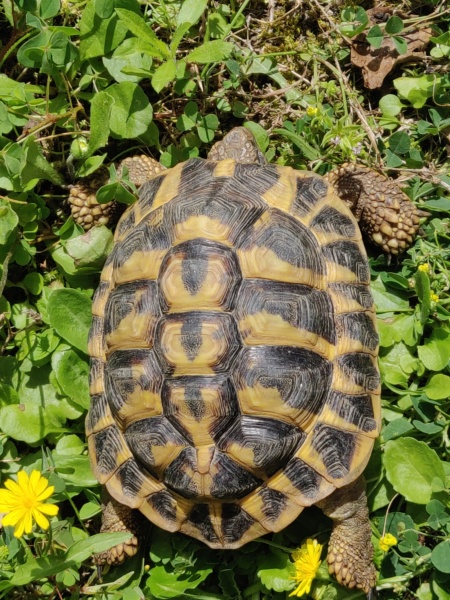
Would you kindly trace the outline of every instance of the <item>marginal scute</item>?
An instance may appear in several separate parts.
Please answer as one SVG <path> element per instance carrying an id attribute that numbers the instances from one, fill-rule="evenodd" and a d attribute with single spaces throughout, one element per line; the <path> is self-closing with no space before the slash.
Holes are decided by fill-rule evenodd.
<path id="1" fill-rule="evenodd" d="M 380 426 L 380 384 L 377 363 L 378 341 L 367 259 L 355 219 L 324 179 L 312 173 L 299 173 L 288 167 L 266 164 L 259 150 L 253 163 L 239 163 L 239 147 L 223 160 L 193 159 L 156 175 L 141 187 L 138 201 L 125 212 L 116 230 L 115 247 L 106 262 L 94 300 L 89 347 L 91 358 L 90 390 L 93 397 L 86 423 L 89 449 L 94 472 L 115 500 L 139 512 L 164 530 L 187 534 L 215 548 L 236 548 L 268 532 L 276 532 L 291 523 L 301 511 L 331 495 L 335 489 L 353 482 L 365 467 Z"/>

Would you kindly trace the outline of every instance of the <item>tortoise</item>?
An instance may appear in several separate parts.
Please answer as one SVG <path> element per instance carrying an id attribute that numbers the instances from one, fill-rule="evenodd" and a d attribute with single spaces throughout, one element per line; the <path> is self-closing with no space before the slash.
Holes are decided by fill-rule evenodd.
<path id="1" fill-rule="evenodd" d="M 96 557 L 97 562 L 115 564 L 134 554 L 148 529 L 139 514 L 166 531 L 184 533 L 218 549 L 235 549 L 265 534 L 285 528 L 308 506 L 317 505 L 334 521 L 328 549 L 329 569 L 344 586 L 362 588 L 370 598 L 376 579 L 363 473 L 380 428 L 380 382 L 377 364 L 378 338 L 367 257 L 356 218 L 328 181 L 317 175 L 267 163 L 249 130 L 239 126 L 212 147 L 207 159 L 194 158 L 155 175 L 141 186 L 138 201 L 123 214 L 116 229 L 114 248 L 106 261 L 94 299 L 89 351 L 91 358 L 91 404 L 86 424 L 90 456 L 94 473 L 105 489 L 101 531 L 131 531 L 133 538 Z M 422 214 L 404 194 L 388 196 L 389 186 L 363 194 L 365 201 L 351 199 L 351 189 L 363 185 L 365 176 L 353 169 L 353 182 L 349 182 L 346 171 L 337 171 L 331 179 L 352 206 L 363 228 L 374 242 L 395 253 L 412 241 Z"/>

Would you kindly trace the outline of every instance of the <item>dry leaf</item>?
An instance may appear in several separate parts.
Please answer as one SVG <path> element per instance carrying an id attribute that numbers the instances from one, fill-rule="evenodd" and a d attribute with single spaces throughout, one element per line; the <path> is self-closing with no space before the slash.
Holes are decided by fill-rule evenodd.
<path id="1" fill-rule="evenodd" d="M 425 57 L 424 51 L 433 33 L 430 27 L 409 32 L 401 36 L 407 41 L 407 53 L 400 55 L 390 37 L 384 39 L 380 48 L 374 48 L 367 42 L 365 33 L 359 35 L 353 40 L 351 50 L 351 62 L 362 69 L 365 87 L 372 89 L 380 88 L 385 78 L 394 68 L 398 64 L 405 62 L 416 61 Z M 387 20 L 390 15 L 387 9 L 379 7 L 367 11 L 371 26 Z"/>

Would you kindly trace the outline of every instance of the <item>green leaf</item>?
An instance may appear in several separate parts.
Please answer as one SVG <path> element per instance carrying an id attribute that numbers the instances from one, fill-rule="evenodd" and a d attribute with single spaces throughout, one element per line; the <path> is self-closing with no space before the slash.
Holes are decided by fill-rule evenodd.
<path id="1" fill-rule="evenodd" d="M 89 378 L 89 366 L 86 360 L 75 351 L 68 349 L 69 350 L 57 351 L 52 354 L 52 366 L 59 385 L 65 394 L 77 404 L 86 409 L 89 409 L 90 400 L 88 380 Z"/>
<path id="2" fill-rule="evenodd" d="M 113 97 L 105 91 L 94 94 L 91 102 L 90 123 L 91 127 L 90 131 L 88 156 L 92 155 L 97 149 L 107 145 L 110 131 L 110 120 L 111 112 L 114 102 Z"/>
<path id="3" fill-rule="evenodd" d="M 445 573 L 450 573 L 450 540 L 446 540 L 441 542 L 433 548 L 431 555 L 431 562 L 440 572 Z"/>
<path id="4" fill-rule="evenodd" d="M 212 572 L 212 568 L 202 569 L 198 569 L 191 573 L 187 574 L 183 572 L 167 571 L 165 566 L 157 566 L 150 570 L 150 577 L 148 583 L 148 587 L 152 595 L 158 598 L 164 599 L 169 598 L 178 598 L 183 597 L 183 593 L 187 590 L 197 588 L 208 576 Z"/>
<path id="5" fill-rule="evenodd" d="M 279 551 L 271 550 L 270 554 L 262 556 L 258 561 L 258 568 L 257 575 L 266 589 L 278 592 L 283 592 L 291 590 L 296 586 L 291 578 L 295 571 L 294 565 L 290 559 L 289 554 Z"/>
<path id="6" fill-rule="evenodd" d="M 114 11 L 114 2 L 111 2 L 111 0 L 94 0 L 95 13 L 102 19 L 107 19 L 111 17 Z"/>
<path id="7" fill-rule="evenodd" d="M 161 40 L 157 36 L 147 24 L 142 16 L 128 10 L 116 8 L 116 12 L 122 22 L 134 35 L 148 44 L 149 48 L 149 53 L 161 59 L 166 59 L 170 57 L 171 53 L 167 45 Z"/>
<path id="8" fill-rule="evenodd" d="M 389 146 L 390 150 L 397 155 L 401 155 L 406 154 L 409 150 L 411 145 L 410 136 L 406 132 L 402 131 L 398 131 L 392 135 L 388 138 Z"/>
<path id="9" fill-rule="evenodd" d="M 408 48 L 407 42 L 403 37 L 399 36 L 393 36 L 392 39 L 393 42 L 399 55 L 407 54 Z"/>
<path id="10" fill-rule="evenodd" d="M 173 58 L 176 59 L 176 51 L 182 39 L 185 34 L 191 27 L 191 23 L 187 22 L 183 22 L 185 23 L 180 23 L 173 35 L 172 40 L 170 46 L 171 53 Z M 184 4 L 183 7 L 184 9 Z"/>
<path id="11" fill-rule="evenodd" d="M 418 77 L 404 77 L 398 78 L 393 81 L 395 87 L 398 91 L 400 96 L 410 102 L 414 108 L 422 108 L 428 99 L 433 96 L 433 92 L 439 87 L 441 81 L 440 77 L 434 74 L 424 75 Z"/>
<path id="12" fill-rule="evenodd" d="M 404 28 L 404 25 L 402 19 L 395 15 L 393 15 L 388 19 L 386 23 L 385 28 L 386 33 L 392 35 L 400 33 Z"/>
<path id="13" fill-rule="evenodd" d="M 425 387 L 424 390 L 428 398 L 435 400 L 445 399 L 450 397 L 450 377 L 444 374 L 437 374 L 433 375 Z"/>
<path id="14" fill-rule="evenodd" d="M 177 21 L 176 19 L 177 26 L 187 23 L 189 23 L 194 26 L 199 20 L 207 6 L 208 0 L 185 0 L 181 4 L 180 10 L 177 15 Z"/>
<path id="15" fill-rule="evenodd" d="M 50 434 L 63 431 L 64 419 L 59 415 L 54 406 L 43 407 L 33 402 L 24 401 L 21 397 L 21 403 L 3 407 L 0 410 L 0 416 L 1 430 L 11 438 L 31 444 L 36 444 Z"/>
<path id="16" fill-rule="evenodd" d="M 17 213 L 11 209 L 9 203 L 3 203 L 3 200 L 0 200 L 0 245 L 6 245 L 8 240 L 10 236 L 15 230 L 17 226 L 19 221 Z"/>
<path id="17" fill-rule="evenodd" d="M 315 160 L 320 159 L 321 153 L 310 145 L 303 137 L 292 132 L 287 129 L 278 129 L 278 128 L 273 131 L 288 139 L 300 150 L 304 157 L 310 160 Z"/>
<path id="18" fill-rule="evenodd" d="M 156 70 L 151 81 L 152 85 L 156 92 L 159 92 L 171 82 L 175 79 L 176 75 L 176 60 L 171 59 L 161 64 Z"/>
<path id="19" fill-rule="evenodd" d="M 245 123 L 245 127 L 252 133 L 256 140 L 258 146 L 261 151 L 264 152 L 266 151 L 269 145 L 269 137 L 266 130 L 260 125 L 251 121 Z"/>
<path id="20" fill-rule="evenodd" d="M 113 104 L 111 108 L 110 124 L 111 134 L 118 139 L 124 139 L 137 138 L 146 133 L 152 121 L 153 115 L 152 107 L 146 95 L 140 86 L 132 82 L 125 81 L 120 83 L 114 84 L 107 89 L 107 93 L 113 98 Z"/>
<path id="21" fill-rule="evenodd" d="M 425 324 L 428 318 L 431 308 L 431 296 L 430 281 L 429 277 L 427 273 L 419 270 L 415 274 L 415 287 L 418 297 L 421 302 L 420 307 L 420 319 L 422 324 Z"/>
<path id="22" fill-rule="evenodd" d="M 81 60 L 88 60 L 100 56 L 109 55 L 125 38 L 128 31 L 126 24 L 120 21 L 115 13 L 110 18 L 102 19 L 96 14 L 94 2 L 88 2 L 83 11 L 80 22 L 80 50 Z M 115 6 L 125 6 L 129 9 L 132 8 L 137 12 L 141 11 L 139 5 L 135 0 L 115 0 Z"/>
<path id="23" fill-rule="evenodd" d="M 379 26 L 380 25 L 375 25 L 368 31 L 367 36 L 367 40 L 371 46 L 377 49 L 380 48 L 383 42 L 384 36 L 383 32 Z"/>
<path id="24" fill-rule="evenodd" d="M 68 289 L 64 288 L 54 290 L 49 297 L 47 308 L 51 326 L 53 326 L 59 335 L 73 346 L 86 354 L 88 335 L 91 322 L 91 300 L 84 294 L 74 289 Z"/>
<path id="25" fill-rule="evenodd" d="M 74 261 L 78 269 L 86 269 L 86 272 L 93 271 L 99 271 L 102 267 L 113 246 L 113 235 L 107 227 L 103 226 L 97 226 L 92 228 L 84 234 L 70 239 L 66 242 L 65 247 L 66 252 Z"/>
<path id="26" fill-rule="evenodd" d="M 10 581 L 10 583 L 16 586 L 23 586 L 40 579 L 50 577 L 66 569 L 77 567 L 84 561 L 94 554 L 102 552 L 116 545 L 126 541 L 131 537 L 131 533 L 117 532 L 112 533 L 102 533 L 94 535 L 87 539 L 76 542 L 61 556 L 50 555 L 46 557 L 36 559 L 32 558 L 28 558 L 27 562 L 17 567 Z"/>
<path id="27" fill-rule="evenodd" d="M 230 56 L 234 48 L 234 44 L 229 42 L 225 42 L 221 40 L 215 40 L 206 42 L 191 51 L 184 59 L 187 63 L 191 62 L 203 64 L 206 64 L 214 62 L 221 62 Z"/>
<path id="28" fill-rule="evenodd" d="M 125 40 L 114 52 L 111 58 L 103 57 L 102 59 L 103 63 L 110 74 L 114 78 L 116 82 L 129 81 L 137 83 L 144 77 L 148 77 L 153 63 L 153 58 L 146 53 L 145 43 L 139 39 L 135 37 Z"/>
<path id="29" fill-rule="evenodd" d="M 380 276 L 371 284 L 371 289 L 377 309 L 377 312 L 381 313 L 409 309 L 409 302 L 401 292 L 394 293 L 392 289 L 385 285 Z"/>
<path id="30" fill-rule="evenodd" d="M 31 189 L 38 183 L 40 179 L 45 179 L 59 185 L 64 185 L 63 178 L 43 156 L 41 147 L 36 141 L 34 137 L 30 136 L 25 141 L 23 145 L 24 150 L 22 155 L 20 179 L 22 184 L 27 190 Z"/>
<path id="31" fill-rule="evenodd" d="M 0 406 L 3 406 L 15 404 L 19 404 L 20 400 L 17 392 L 14 388 L 9 385 L 0 382 Z"/>
<path id="32" fill-rule="evenodd" d="M 394 117 L 400 113 L 403 107 L 403 105 L 397 96 L 393 94 L 387 94 L 381 98 L 379 103 L 379 107 L 382 112 L 383 116 L 388 117 Z"/>
<path id="33" fill-rule="evenodd" d="M 402 418 L 395 419 L 387 424 L 383 429 L 381 434 L 384 441 L 388 441 L 392 439 L 398 438 L 408 433 L 414 429 L 413 425 L 406 419 L 402 417 Z"/>
<path id="34" fill-rule="evenodd" d="M 444 482 L 445 476 L 443 465 L 435 451 L 426 444 L 409 437 L 390 441 L 386 443 L 383 461 L 386 469 L 386 476 L 396 491 L 404 496 L 408 501 L 419 504 L 427 504 L 431 499 L 433 492 L 433 480 L 437 479 Z"/>
<path id="35" fill-rule="evenodd" d="M 434 371 L 440 371 L 446 367 L 450 359 L 450 332 L 442 328 L 434 329 L 430 338 L 425 343 L 425 344 L 417 348 L 419 358 L 427 369 Z"/>

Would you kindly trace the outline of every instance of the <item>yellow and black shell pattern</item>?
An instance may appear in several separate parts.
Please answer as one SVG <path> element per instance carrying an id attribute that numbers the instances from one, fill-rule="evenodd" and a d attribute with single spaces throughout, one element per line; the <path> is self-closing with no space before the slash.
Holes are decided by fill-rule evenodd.
<path id="1" fill-rule="evenodd" d="M 241 164 L 230 158 L 219 162 L 194 158 L 154 177 L 141 188 L 139 200 L 121 218 L 115 236 L 115 246 L 106 263 L 94 301 L 90 339 L 92 404 L 86 421 L 92 467 L 98 479 L 118 502 L 141 511 L 151 522 L 168 531 L 188 534 L 215 548 L 236 548 L 264 534 L 285 528 L 303 510 L 359 477 L 367 462 L 380 426 L 380 388 L 377 364 L 378 340 L 367 259 L 357 223 L 349 210 L 320 176 L 275 165 Z"/>

